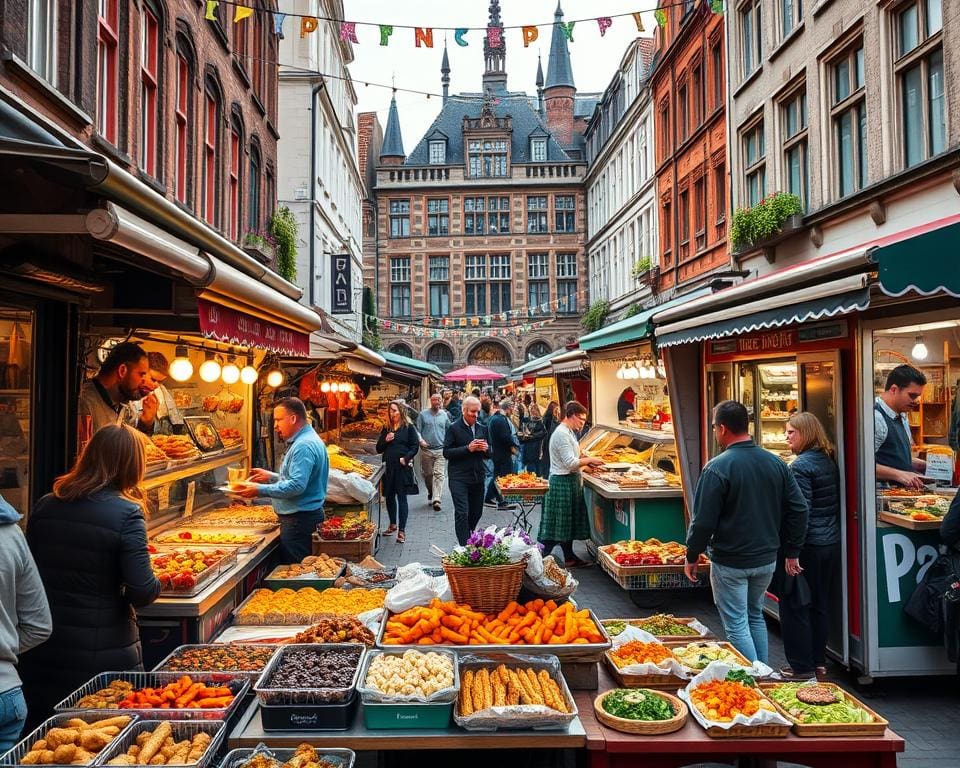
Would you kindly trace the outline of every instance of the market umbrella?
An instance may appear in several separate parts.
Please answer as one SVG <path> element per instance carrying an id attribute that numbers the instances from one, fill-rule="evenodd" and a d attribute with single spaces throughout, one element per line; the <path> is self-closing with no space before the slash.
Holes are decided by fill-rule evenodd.
<path id="1" fill-rule="evenodd" d="M 480 366 L 472 365 L 452 371 L 444 375 L 444 381 L 476 381 L 497 380 L 506 378 L 505 375 Z"/>

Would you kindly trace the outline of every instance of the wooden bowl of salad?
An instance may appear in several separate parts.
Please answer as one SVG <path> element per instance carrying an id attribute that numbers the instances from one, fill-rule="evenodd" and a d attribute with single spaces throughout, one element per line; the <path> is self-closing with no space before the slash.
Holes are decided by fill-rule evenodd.
<path id="1" fill-rule="evenodd" d="M 686 723 L 689 712 L 687 705 L 674 695 L 665 692 L 642 688 L 618 688 L 603 693 L 595 698 L 594 705 L 595 715 L 600 722 L 612 729 L 627 733 L 641 735 L 658 735 L 672 733 L 682 728 Z"/>

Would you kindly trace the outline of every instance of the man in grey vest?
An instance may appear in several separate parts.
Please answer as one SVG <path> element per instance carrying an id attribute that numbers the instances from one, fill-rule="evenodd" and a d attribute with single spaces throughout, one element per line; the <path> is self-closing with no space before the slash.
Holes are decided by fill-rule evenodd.
<path id="1" fill-rule="evenodd" d="M 877 480 L 917 490 L 924 489 L 924 479 L 922 474 L 926 468 L 926 462 L 913 457 L 912 450 L 913 439 L 906 413 L 919 410 L 919 401 L 927 381 L 925 375 L 914 367 L 904 364 L 893 369 L 887 377 L 884 392 L 876 398 L 874 408 L 875 425 L 874 440 Z"/>

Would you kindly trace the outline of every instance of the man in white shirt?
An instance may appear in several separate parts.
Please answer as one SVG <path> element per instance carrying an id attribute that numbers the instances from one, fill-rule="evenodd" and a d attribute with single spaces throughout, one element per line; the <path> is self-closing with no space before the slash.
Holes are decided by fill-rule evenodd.
<path id="1" fill-rule="evenodd" d="M 912 448 L 913 439 L 906 413 L 919 410 L 919 401 L 927 380 L 922 372 L 909 365 L 900 365 L 893 369 L 886 380 L 884 392 L 876 398 L 874 407 L 875 429 L 874 441 L 877 481 L 899 484 L 904 487 L 919 490 L 924 489 L 924 479 L 922 473 L 926 467 L 926 462 L 913 457 Z"/>

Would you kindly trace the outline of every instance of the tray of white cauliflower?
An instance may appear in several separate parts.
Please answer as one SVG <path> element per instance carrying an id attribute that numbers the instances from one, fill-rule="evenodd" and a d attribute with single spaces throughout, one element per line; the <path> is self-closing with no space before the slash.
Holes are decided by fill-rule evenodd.
<path id="1" fill-rule="evenodd" d="M 435 703 L 455 701 L 458 695 L 457 657 L 453 651 L 433 650 L 426 652 L 410 649 L 402 653 L 387 651 L 369 651 L 359 677 L 360 683 L 358 687 L 362 702 L 371 703 L 426 702 Z"/>

